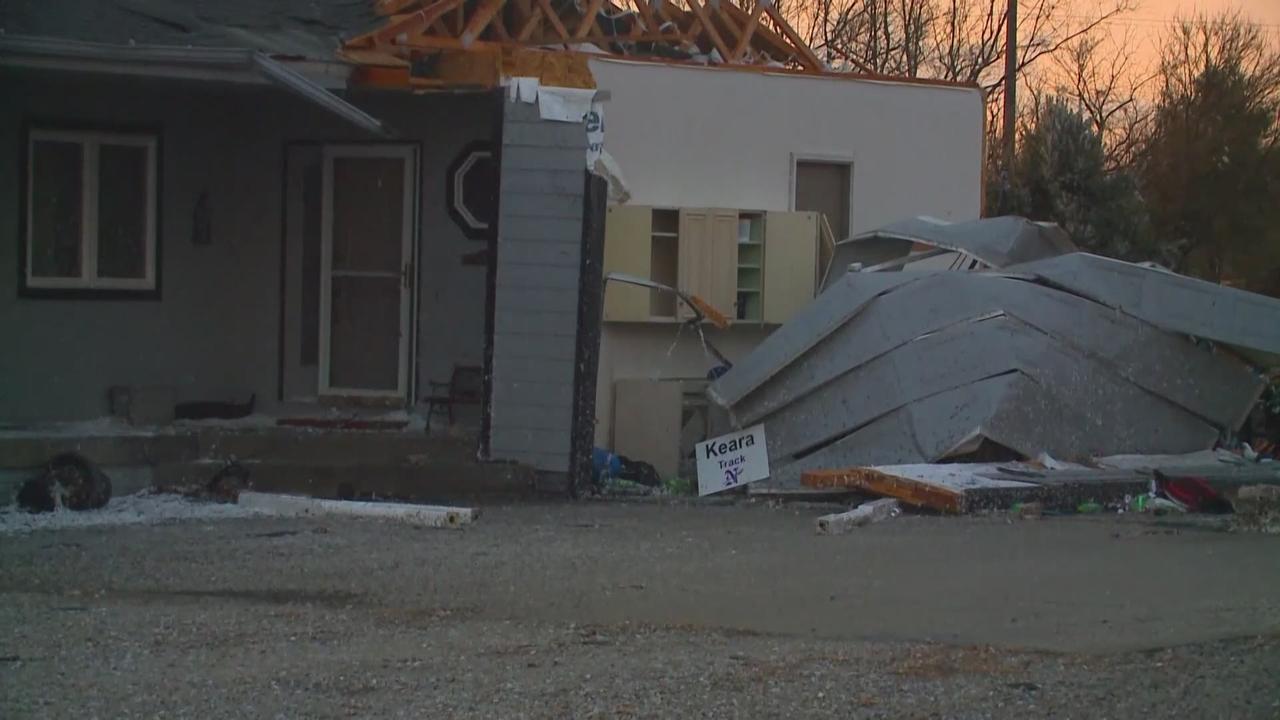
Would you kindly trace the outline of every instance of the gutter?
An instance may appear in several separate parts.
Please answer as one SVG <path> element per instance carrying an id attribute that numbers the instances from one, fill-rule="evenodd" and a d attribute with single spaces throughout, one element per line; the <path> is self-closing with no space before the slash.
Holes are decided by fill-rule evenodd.
<path id="1" fill-rule="evenodd" d="M 247 84 L 270 84 L 278 86 L 371 133 L 385 137 L 393 135 L 382 122 L 330 91 L 320 84 L 262 52 L 239 48 L 217 48 L 134 45 L 127 46 L 30 36 L 5 35 L 0 32 L 0 66 L 46 69 L 86 73 L 127 75 Z"/>

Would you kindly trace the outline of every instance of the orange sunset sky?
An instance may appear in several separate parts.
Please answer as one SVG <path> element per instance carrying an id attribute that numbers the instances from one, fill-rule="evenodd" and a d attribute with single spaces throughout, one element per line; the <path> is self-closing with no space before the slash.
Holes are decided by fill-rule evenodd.
<path id="1" fill-rule="evenodd" d="M 1123 35 L 1127 31 L 1132 39 L 1139 43 L 1141 52 L 1154 54 L 1155 43 L 1169 22 L 1180 15 L 1192 16 L 1202 12 L 1214 14 L 1231 9 L 1238 9 L 1246 19 L 1264 28 L 1280 45 L 1280 0 L 1137 0 L 1138 8 L 1108 24 L 1113 36 Z M 1074 0 L 1083 15 L 1097 6 L 1096 0 Z"/>

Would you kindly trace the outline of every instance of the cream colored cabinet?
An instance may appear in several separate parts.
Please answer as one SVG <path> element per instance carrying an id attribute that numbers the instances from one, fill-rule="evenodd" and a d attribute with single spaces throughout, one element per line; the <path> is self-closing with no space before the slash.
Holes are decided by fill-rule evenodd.
<path id="1" fill-rule="evenodd" d="M 682 209 L 679 218 L 678 288 L 708 301 L 711 305 L 732 318 L 736 291 L 737 237 L 738 211 L 715 209 Z M 690 308 L 681 304 L 679 309 L 683 320 L 693 316 Z"/>
<path id="2" fill-rule="evenodd" d="M 757 212 L 709 208 L 664 209 L 640 206 L 610 206 L 606 220 L 604 272 L 616 272 L 647 278 L 701 297 L 738 323 L 781 324 L 814 297 L 818 270 L 818 214 L 809 212 Z M 606 285 L 604 320 L 609 321 L 657 321 L 690 318 L 690 310 L 671 295 L 613 281 Z"/>
<path id="3" fill-rule="evenodd" d="M 653 208 L 629 206 L 609 206 L 606 216 L 604 258 L 604 273 L 615 272 L 646 278 L 651 278 L 651 247 L 649 238 L 652 231 Z M 642 287 L 611 281 L 605 286 L 604 309 L 603 318 L 607 321 L 644 321 L 650 319 L 650 291 Z"/>

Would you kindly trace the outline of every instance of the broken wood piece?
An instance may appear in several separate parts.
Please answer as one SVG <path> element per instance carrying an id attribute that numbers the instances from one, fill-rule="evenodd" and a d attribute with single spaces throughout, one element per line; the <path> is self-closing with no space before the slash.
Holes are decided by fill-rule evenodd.
<path id="1" fill-rule="evenodd" d="M 357 517 L 391 519 L 422 526 L 455 529 L 473 523 L 480 511 L 472 508 L 319 499 L 306 497 L 256 492 L 240 492 L 238 500 L 239 505 L 273 514 L 291 516 L 309 516 L 332 515 Z"/>
<path id="2" fill-rule="evenodd" d="M 963 496 L 959 491 L 893 472 L 893 468 L 856 467 L 839 470 L 823 470 L 804 472 L 801 483 L 807 487 L 819 489 L 846 489 L 863 491 L 872 494 L 896 498 L 910 505 L 929 508 L 941 512 L 958 513 L 963 511 Z"/>
<path id="3" fill-rule="evenodd" d="M 588 0 L 588 4 L 583 11 L 582 17 L 576 30 L 573 35 L 576 40 L 580 40 L 586 37 L 596 25 L 597 15 L 600 9 L 603 4 L 603 0 Z"/>
<path id="4" fill-rule="evenodd" d="M 883 498 L 867 502 L 847 512 L 827 515 L 820 517 L 816 522 L 817 531 L 821 534 L 843 534 L 853 529 L 884 520 L 900 514 L 901 506 L 899 500 L 892 498 Z"/>

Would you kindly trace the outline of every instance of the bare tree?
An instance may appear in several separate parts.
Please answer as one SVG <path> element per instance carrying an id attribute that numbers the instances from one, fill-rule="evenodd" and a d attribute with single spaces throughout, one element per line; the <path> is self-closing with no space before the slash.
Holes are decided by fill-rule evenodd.
<path id="1" fill-rule="evenodd" d="M 998 89 L 1006 50 L 1004 32 L 1008 0 L 792 0 L 782 8 L 803 31 L 813 48 L 835 66 L 845 65 L 867 71 L 975 83 L 989 93 Z M 1111 19 L 1134 8 L 1136 0 L 1096 0 L 1097 6 L 1085 11 L 1069 0 L 1023 0 L 1020 4 L 1018 71 L 1023 72 L 1047 56 L 1052 56 L 1080 38 L 1090 35 Z"/>
<path id="2" fill-rule="evenodd" d="M 1157 73 L 1143 66 L 1134 53 L 1138 42 L 1131 29 L 1117 37 L 1095 34 L 1078 37 L 1052 57 L 1056 82 L 1056 94 L 1070 102 L 1091 124 L 1094 131 L 1104 142 L 1106 167 L 1110 171 L 1132 167 L 1149 132 L 1154 104 L 1149 89 Z"/>

